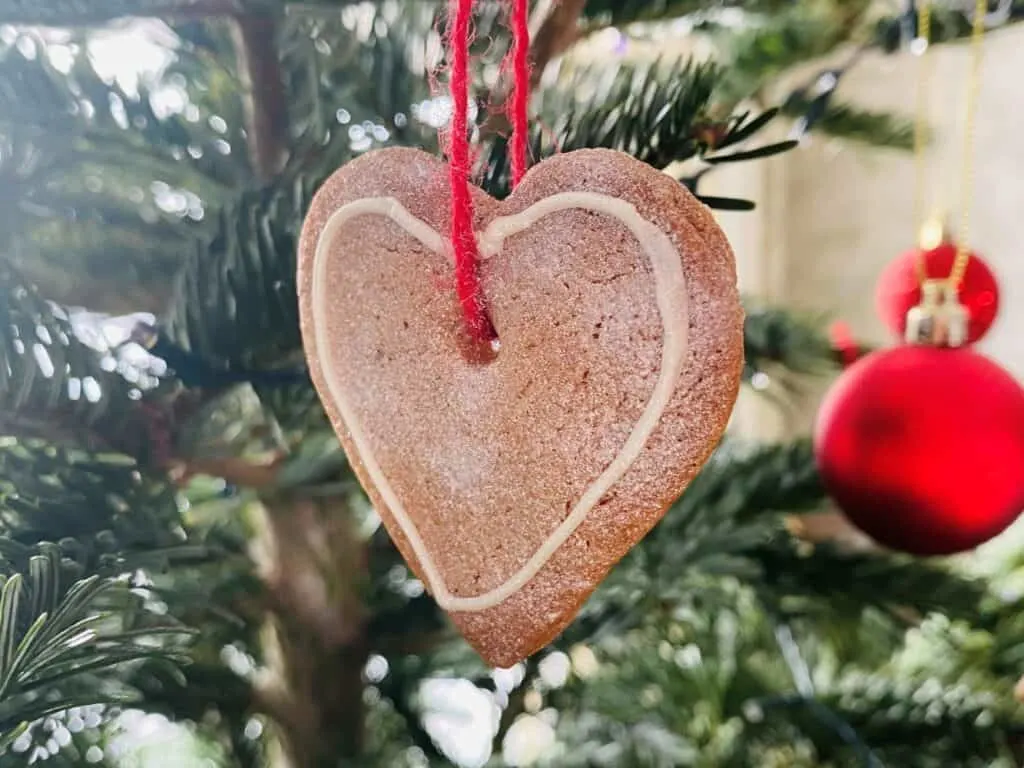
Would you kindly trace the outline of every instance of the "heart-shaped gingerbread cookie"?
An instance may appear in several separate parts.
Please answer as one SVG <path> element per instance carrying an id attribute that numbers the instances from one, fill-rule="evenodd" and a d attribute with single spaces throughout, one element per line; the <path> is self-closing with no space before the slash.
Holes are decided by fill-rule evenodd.
<path id="1" fill-rule="evenodd" d="M 743 355 L 742 316 L 731 249 L 708 210 L 676 181 L 622 153 L 589 149 L 554 156 L 533 168 L 512 195 L 501 203 L 473 189 L 484 301 L 500 341 L 500 351 L 489 363 L 467 358 L 447 237 L 450 208 L 446 165 L 428 154 L 412 149 L 388 149 L 363 156 L 335 173 L 318 192 L 304 225 L 298 254 L 302 330 L 314 382 L 353 467 L 405 559 L 474 647 L 490 665 L 509 666 L 546 645 L 563 629 L 614 564 L 651 529 L 700 469 L 724 431 L 738 391 Z"/>

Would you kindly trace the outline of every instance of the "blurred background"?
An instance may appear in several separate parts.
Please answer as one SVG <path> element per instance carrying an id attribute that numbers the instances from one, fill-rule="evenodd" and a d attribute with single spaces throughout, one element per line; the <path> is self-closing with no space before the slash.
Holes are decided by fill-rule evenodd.
<path id="1" fill-rule="evenodd" d="M 1024 64 L 1024 3 L 879 0 L 568 0 L 531 2 L 531 159 L 584 147 L 618 148 L 666 172 L 710 205 L 734 246 L 746 311 L 744 387 L 725 441 L 666 519 L 622 562 L 552 647 L 511 669 L 491 670 L 470 650 L 401 559 L 355 480 L 307 377 L 294 292 L 296 239 L 313 192 L 339 165 L 377 147 L 411 144 L 438 153 L 451 113 L 445 44 L 448 5 L 440 0 L 0 0 L 0 765 L 281 767 L 832 768 L 1007 768 L 1024 764 L 1024 644 L 1022 528 L 1012 524 L 1024 505 L 1024 428 L 1016 379 L 1024 374 L 1019 233 L 1024 191 L 1020 82 Z M 811 441 L 822 399 L 856 359 L 907 350 L 876 304 L 913 306 L 921 292 L 912 267 L 935 243 L 916 251 L 923 217 L 938 213 L 955 240 L 969 211 L 967 292 L 983 260 L 995 279 L 962 301 L 1000 310 L 976 346 L 948 352 L 940 367 L 961 377 L 980 353 L 1003 368 L 1005 400 L 967 379 L 971 397 L 943 406 L 961 417 L 890 443 L 860 441 L 841 478 L 834 462 L 838 431 Z M 508 194 L 508 2 L 476 0 L 470 72 L 474 181 L 496 197 Z M 900 420 L 885 397 L 867 394 L 861 422 Z M 895 263 L 907 268 L 898 295 L 877 296 L 880 274 Z M 901 392 L 942 401 L 932 379 L 909 379 Z M 951 444 L 967 457 L 951 470 L 937 460 Z"/>

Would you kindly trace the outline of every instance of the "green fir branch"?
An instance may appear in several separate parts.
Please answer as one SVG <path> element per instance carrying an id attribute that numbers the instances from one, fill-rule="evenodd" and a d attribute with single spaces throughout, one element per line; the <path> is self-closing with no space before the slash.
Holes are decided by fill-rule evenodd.
<path id="1" fill-rule="evenodd" d="M 831 101 L 822 114 L 816 118 L 813 128 L 817 133 L 858 142 L 871 146 L 905 150 L 913 149 L 914 140 L 914 127 L 910 119 L 887 113 L 860 108 L 853 105 Z M 785 114 L 794 117 L 804 116 L 811 104 L 811 100 L 805 97 L 795 96 L 788 99 L 784 107 Z"/>
<path id="2" fill-rule="evenodd" d="M 822 330 L 824 318 L 800 317 L 781 309 L 752 305 L 748 301 L 744 330 L 745 378 L 748 382 L 755 373 L 783 369 L 795 373 L 807 374 L 823 372 L 832 369 L 832 344 Z"/>
<path id="3" fill-rule="evenodd" d="M 665 64 L 623 66 L 609 71 L 607 67 L 582 69 L 557 87 L 564 101 L 553 95 L 545 98 L 541 113 L 559 119 L 551 125 L 560 151 L 598 147 L 621 150 L 659 169 L 692 157 L 700 152 L 702 141 L 693 128 L 699 121 L 709 119 L 716 86 L 723 74 L 716 65 L 683 61 Z"/>
<path id="4" fill-rule="evenodd" d="M 101 78 L 86 55 L 77 53 L 67 74 L 57 69 L 43 52 L 43 38 L 25 31 L 14 44 L 0 47 L 0 115 L 17 115 L 17 120 L 0 118 L 0 179 L 4 182 L 6 205 L 0 207 L 0 234 L 6 254 L 46 296 L 63 303 L 110 311 L 158 310 L 183 257 L 207 238 L 206 228 L 197 220 L 208 210 L 235 197 L 237 188 L 249 179 L 242 136 L 229 125 L 223 135 L 210 127 L 208 113 L 191 122 L 183 114 L 157 115 L 152 99 L 162 84 L 140 84 L 137 95 Z M 177 52 L 176 75 L 188 72 L 193 89 L 199 92 L 198 62 L 185 47 Z M 71 42 L 85 49 L 87 38 L 73 37 Z M 229 139 L 235 143 L 234 152 L 224 154 Z"/>
<path id="5" fill-rule="evenodd" d="M 828 54 L 850 39 L 871 4 L 870 0 L 842 1 L 829 0 L 822 3 L 789 3 L 778 12 L 750 17 L 749 24 L 738 28 L 715 28 L 712 36 L 718 43 L 728 75 L 723 84 L 723 91 L 738 100 L 760 92 L 765 86 L 796 65 Z"/>
<path id="6" fill-rule="evenodd" d="M 949 763 L 960 765 L 992 765 L 1012 757 L 1011 741 L 1020 739 L 1020 710 L 1007 691 L 978 690 L 971 680 L 939 680 L 933 677 L 911 679 L 851 672 L 821 694 L 823 700 L 857 729 L 888 764 L 914 767 L 934 764 L 929 756 L 938 753 Z"/>
<path id="7" fill-rule="evenodd" d="M 622 26 L 640 22 L 653 22 L 679 18 L 696 14 L 725 10 L 740 10 L 756 13 L 773 13 L 792 4 L 790 0 L 637 0 L 589 0 L 585 9 L 585 14 L 592 24 Z"/>
<path id="8" fill-rule="evenodd" d="M 795 142 L 739 149 L 768 125 L 777 112 L 774 108 L 756 116 L 746 111 L 723 120 L 716 117 L 718 87 L 725 73 L 718 65 L 684 60 L 625 65 L 584 67 L 571 73 L 555 87 L 542 93 L 538 108 L 540 115 L 532 135 L 531 156 L 538 160 L 556 153 L 585 148 L 604 148 L 623 151 L 661 170 L 696 157 L 715 162 L 752 160 L 794 148 Z M 499 198 L 507 195 L 509 179 L 506 140 L 500 137 L 486 146 L 480 163 L 483 188 Z M 732 146 L 730 153 L 718 151 Z"/>
<path id="9" fill-rule="evenodd" d="M 16 735 L 29 724 L 48 715 L 77 706 L 124 701 L 133 698 L 132 691 L 114 686 L 96 686 L 97 674 L 112 684 L 115 672 L 143 663 L 181 663 L 184 659 L 180 650 L 161 641 L 154 644 L 162 634 L 172 638 L 187 634 L 181 627 L 149 628 L 141 633 L 126 627 L 111 610 L 112 600 L 126 607 L 127 586 L 112 579 L 93 576 L 69 583 L 65 580 L 59 550 L 47 546 L 29 560 L 26 572 L 7 571 L 0 589 L 0 734 Z"/>
<path id="10" fill-rule="evenodd" d="M 859 554 L 846 552 L 822 542 L 810 547 L 792 540 L 777 539 L 758 548 L 750 553 L 760 564 L 764 577 L 763 592 L 797 613 L 821 611 L 826 619 L 835 614 L 870 606 L 885 610 L 902 623 L 918 620 L 932 611 L 938 611 L 950 617 L 968 619 L 976 617 L 980 606 L 988 594 L 988 587 L 983 581 L 962 575 L 943 565 L 903 555 L 874 552 Z"/>
<path id="11" fill-rule="evenodd" d="M 7 330 L 0 344 L 0 436 L 36 439 L 66 446 L 76 446 L 96 451 L 125 454 L 143 463 L 152 457 L 151 422 L 139 401 L 141 394 L 137 381 L 146 374 L 134 368 L 135 383 L 118 371 L 117 359 L 112 349 L 88 344 L 82 340 L 68 312 L 39 296 L 9 264 L 0 259 L 0 323 Z M 15 447 L 5 442 L 3 449 Z"/>
<path id="12" fill-rule="evenodd" d="M 284 3 L 278 0 L 39 0 L 3 0 L 0 4 L 0 18 L 4 23 L 60 26 L 85 25 L 97 24 L 124 17 L 177 17 L 181 18 L 222 16 L 244 12 L 264 12 L 283 9 Z"/>

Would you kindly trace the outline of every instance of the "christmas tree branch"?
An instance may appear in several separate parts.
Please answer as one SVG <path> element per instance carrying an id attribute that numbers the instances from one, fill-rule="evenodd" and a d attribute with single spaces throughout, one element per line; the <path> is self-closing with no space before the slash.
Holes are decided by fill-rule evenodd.
<path id="1" fill-rule="evenodd" d="M 824 107 L 815 118 L 813 128 L 819 132 L 835 137 L 862 142 L 869 145 L 907 150 L 913 148 L 913 125 L 911 120 L 887 113 L 860 108 L 851 105 L 833 102 Z M 793 94 L 782 108 L 786 114 L 796 117 L 805 117 L 813 105 L 814 101 L 801 94 Z"/>
<path id="2" fill-rule="evenodd" d="M 86 54 L 88 35 L 74 31 L 69 39 L 83 50 L 73 58 L 70 73 L 54 67 L 48 56 L 27 56 L 15 46 L 6 47 L 0 61 L 0 129 L 4 142 L 5 189 L 11 204 L 0 210 L 0 232 L 5 240 L 4 253 L 16 264 L 26 283 L 36 285 L 40 294 L 60 304 L 114 314 L 162 311 L 185 253 L 203 249 L 204 225 L 177 213 L 161 212 L 146 195 L 135 199 L 127 190 L 148 190 L 156 180 L 181 193 L 199 198 L 208 215 L 236 196 L 253 175 L 242 151 L 226 154 L 209 150 L 209 143 L 222 137 L 205 119 L 186 120 L 183 114 L 157 114 L 153 107 L 161 85 L 143 80 L 132 93 L 99 73 L 92 58 Z M 186 89 L 204 117 L 223 111 L 216 102 L 235 104 L 235 92 L 210 99 L 198 85 Z M 175 53 L 175 76 L 194 71 L 205 59 L 183 46 Z M 239 148 L 245 140 L 237 119 L 223 136 Z M 18 31 L 39 50 L 47 43 L 37 30 Z M 196 146 L 208 148 L 197 158 Z"/>
<path id="3" fill-rule="evenodd" d="M 985 582 L 960 575 L 942 566 L 901 555 L 882 552 L 845 552 L 833 545 L 819 542 L 811 550 L 791 540 L 778 539 L 752 549 L 750 555 L 759 562 L 766 577 L 764 590 L 791 601 L 797 596 L 826 601 L 829 614 L 845 607 L 856 610 L 864 606 L 875 606 L 886 610 L 900 622 L 914 621 L 931 611 L 940 611 L 951 618 L 976 619 L 979 606 L 987 592 Z"/>
<path id="4" fill-rule="evenodd" d="M 118 579 L 90 576 L 74 580 L 58 545 L 44 544 L 37 546 L 27 562 L 15 563 L 0 557 L 0 636 L 4 648 L 0 662 L 0 755 L 6 754 L 6 738 L 32 722 L 64 708 L 139 698 L 115 673 L 126 665 L 157 661 L 183 663 L 183 642 L 190 632 L 171 623 L 138 631 L 141 625 L 133 621 L 144 613 L 143 602 L 129 591 L 128 585 Z M 116 617 L 110 606 L 118 606 Z"/>
<path id="5" fill-rule="evenodd" d="M 279 14 L 292 7 L 319 12 L 356 4 L 359 0 L 312 0 L 308 2 L 293 2 L 289 0 L 0 0 L 0 19 L 3 23 L 59 27 L 95 25 L 127 17 L 160 18 L 174 21 L 255 14 Z"/>
<path id="6" fill-rule="evenodd" d="M 252 7 L 263 9 L 278 4 L 267 0 L 0 0 L 0 18 L 4 23 L 67 27 L 98 24 L 125 17 L 198 18 L 238 14 Z"/>
<path id="7" fill-rule="evenodd" d="M 203 475 L 222 479 L 233 486 L 256 490 L 269 490 L 277 485 L 283 461 L 283 456 L 266 463 L 255 463 L 240 457 L 226 456 L 224 457 L 203 457 L 176 461 L 171 468 L 170 475 L 177 482 L 183 484 L 194 475 Z"/>
<path id="8" fill-rule="evenodd" d="M 887 675 L 854 673 L 840 678 L 830 690 L 822 691 L 821 700 L 851 724 L 889 765 L 909 765 L 915 762 L 914 757 L 924 745 L 932 747 L 941 742 L 947 756 L 947 764 L 957 764 L 999 751 L 1007 735 L 1019 731 L 1019 715 L 1012 703 L 990 691 L 978 691 L 974 680 L 941 682 L 933 677 L 922 679 L 893 678 Z"/>
<path id="9" fill-rule="evenodd" d="M 72 413 L 62 413 L 58 412 L 49 412 L 42 419 L 37 415 L 8 412 L 0 415 L 0 436 L 16 438 L 20 441 L 38 440 L 57 445 L 74 445 L 93 452 L 114 451 L 119 450 L 107 437 L 83 425 L 79 424 Z M 121 447 L 131 450 L 137 446 L 130 444 Z"/>
<path id="10" fill-rule="evenodd" d="M 117 351 L 97 344 L 98 348 L 85 342 L 68 312 L 41 297 L 10 264 L 0 258 L 0 323 L 5 329 L 6 342 L 0 345 L 0 435 L 43 440 L 53 445 L 75 446 L 89 450 L 124 453 L 142 464 L 159 463 L 163 424 L 158 416 L 167 408 L 156 399 L 146 400 L 131 396 L 138 386 L 108 364 L 110 358 L 117 362 Z M 114 400 L 125 404 L 115 413 L 110 407 Z"/>
<path id="11" fill-rule="evenodd" d="M 745 364 L 744 377 L 748 380 L 756 373 L 767 368 L 778 367 L 801 373 L 818 372 L 832 368 L 833 344 L 821 329 L 823 322 L 821 318 L 800 318 L 776 308 L 752 306 L 747 302 L 744 329 Z"/>

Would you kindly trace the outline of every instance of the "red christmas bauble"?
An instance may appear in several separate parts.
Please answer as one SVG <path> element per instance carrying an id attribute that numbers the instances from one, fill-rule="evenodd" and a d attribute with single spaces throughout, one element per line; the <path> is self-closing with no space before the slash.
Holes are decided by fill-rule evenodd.
<path id="1" fill-rule="evenodd" d="M 852 523 L 882 546 L 918 555 L 944 555 L 970 550 L 1006 529 L 1024 509 L 1024 390 L 1002 367 L 969 349 L 907 345 L 872 353 L 847 369 L 826 396 L 817 418 L 814 437 L 816 459 L 825 488 Z"/>
<path id="2" fill-rule="evenodd" d="M 878 313 L 885 324 L 902 340 L 905 331 L 907 311 L 921 302 L 921 292 L 918 269 L 922 254 L 921 249 L 913 249 L 902 254 L 887 266 L 880 276 L 876 289 L 876 304 Z M 999 298 L 998 286 L 993 272 L 977 254 L 971 253 L 958 293 L 959 301 L 968 310 L 968 343 L 974 343 L 984 336 L 993 323 L 998 312 Z M 924 252 L 925 273 L 929 279 L 942 279 L 949 276 L 957 253 L 957 245 L 946 242 Z"/>

